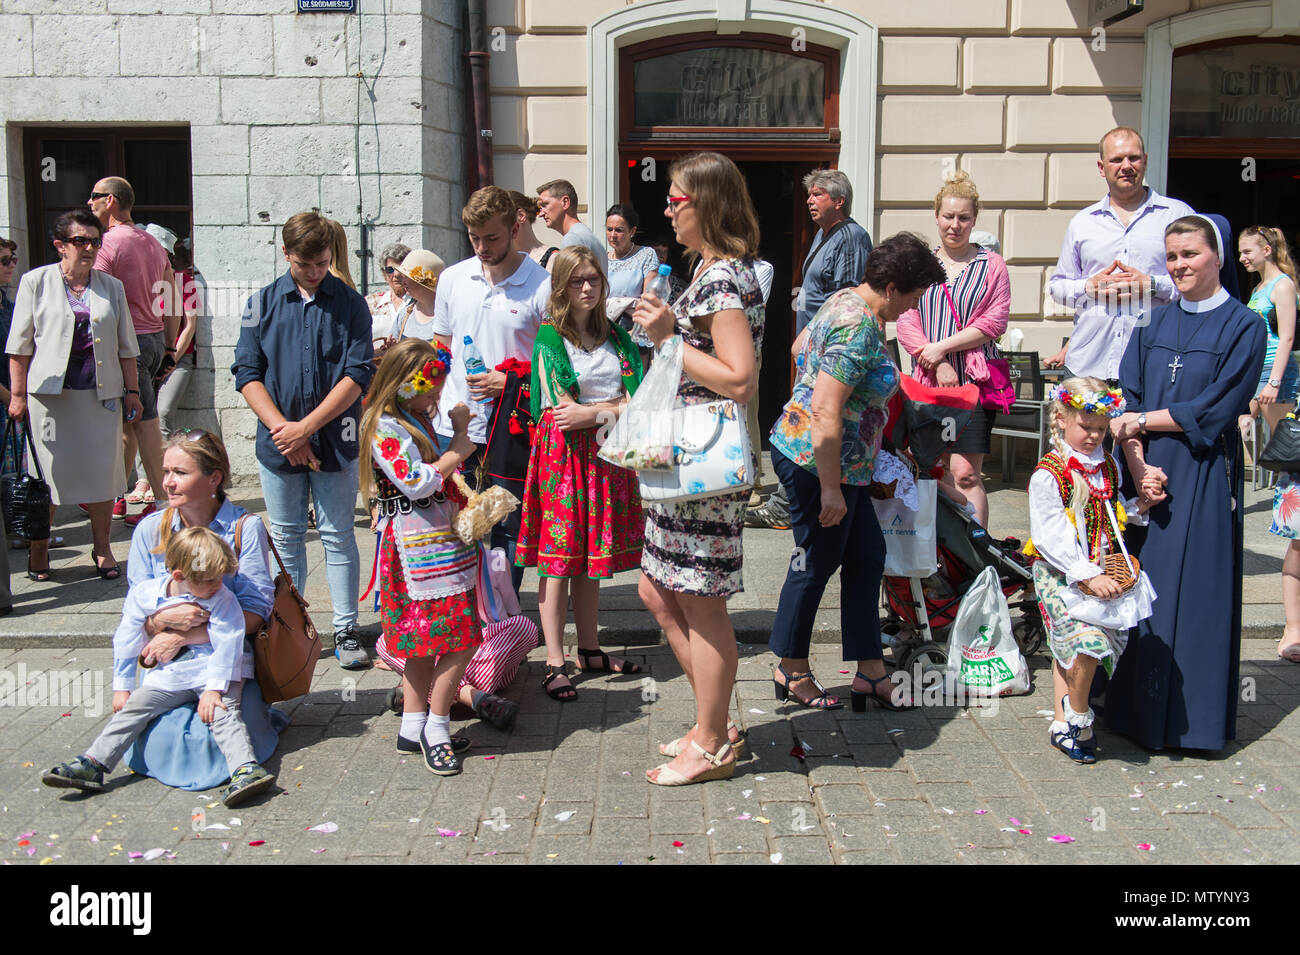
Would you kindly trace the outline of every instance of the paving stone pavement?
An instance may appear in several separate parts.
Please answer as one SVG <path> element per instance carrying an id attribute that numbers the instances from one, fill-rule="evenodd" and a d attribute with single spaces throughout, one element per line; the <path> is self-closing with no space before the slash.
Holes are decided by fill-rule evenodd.
<path id="1" fill-rule="evenodd" d="M 1246 573 L 1239 741 L 1217 757 L 1153 754 L 1103 731 L 1101 763 L 1077 767 L 1046 744 L 1051 678 L 1042 652 L 1030 659 L 1037 685 L 1031 696 L 1002 700 L 996 712 L 945 707 L 900 714 L 809 711 L 774 702 L 766 642 L 790 550 L 789 532 L 746 530 L 745 592 L 730 601 L 732 621 L 744 642 L 733 713 L 748 732 L 752 751 L 731 781 L 671 789 L 649 786 L 642 772 L 663 761 L 655 747 L 684 733 L 694 718 L 688 684 L 636 596 L 636 572 L 623 573 L 602 587 L 601 639 L 651 668 L 648 677 L 579 677 L 580 700 L 567 705 L 548 699 L 539 687 L 544 654 L 537 650 L 505 695 L 522 703 L 521 717 L 510 735 L 475 722 L 462 726 L 474 742 L 464 775 L 440 780 L 394 749 L 398 720 L 384 709 L 393 676 L 377 670 L 347 675 L 327 655 L 319 664 L 312 694 L 284 706 L 294 718 L 269 766 L 279 777 L 280 794 L 228 812 L 216 801 L 218 792 L 179 792 L 117 769 L 109 792 L 92 798 L 42 787 L 39 773 L 83 751 L 103 726 L 111 696 L 111 640 L 126 589 L 124 581 L 100 581 L 88 567 L 89 527 L 65 508 L 55 531 L 69 540 L 54 552 L 55 581 L 35 584 L 21 576 L 24 551 L 9 551 L 16 611 L 0 620 L 0 858 L 7 862 L 159 864 L 311 862 L 632 863 L 860 863 L 881 861 L 1009 864 L 1029 862 L 1249 863 L 1300 862 L 1300 668 L 1277 661 L 1273 648 L 1282 620 L 1279 579 L 1284 543 L 1267 533 L 1270 491 L 1246 491 Z M 38 670 L 99 672 L 105 691 L 101 716 L 31 698 Z M 838 659 L 839 578 L 829 585 L 816 626 L 813 662 L 821 681 L 845 694 L 851 673 Z M 991 525 L 998 535 L 1026 536 L 1025 491 L 990 480 Z M 330 606 L 319 541 L 310 533 L 307 597 L 318 625 L 328 635 Z M 363 563 L 373 555 L 374 540 L 358 510 L 356 530 Z M 256 488 L 242 487 L 233 497 L 255 513 L 264 513 Z M 536 575 L 527 573 L 521 603 L 535 615 Z M 114 523 L 115 551 L 125 560 L 129 530 Z M 363 640 L 377 637 L 376 616 L 362 610 Z M 339 826 L 334 834 L 310 830 L 325 822 Z"/>
<path id="2" fill-rule="evenodd" d="M 352 675 L 323 659 L 311 695 L 285 705 L 293 719 L 268 767 L 278 775 L 278 793 L 229 811 L 217 803 L 217 790 L 189 794 L 117 769 L 108 792 L 91 797 L 41 786 L 39 773 L 81 752 L 105 724 L 67 696 L 53 705 L 32 697 L 35 671 L 92 671 L 105 677 L 104 714 L 109 704 L 111 653 L 102 647 L 0 650 L 0 674 L 17 674 L 20 662 L 31 686 L 0 686 L 0 859 L 15 864 L 369 863 L 842 864 L 882 862 L 991 864 L 1056 863 L 1295 863 L 1300 855 L 1300 669 L 1275 660 L 1270 645 L 1256 641 L 1243 654 L 1239 741 L 1217 757 L 1151 753 L 1103 731 L 1100 763 L 1077 767 L 1046 744 L 1050 678 L 1043 655 L 1032 657 L 1037 687 L 1030 696 L 1000 700 L 996 712 L 942 707 L 902 713 L 806 710 L 774 702 L 766 648 L 743 645 L 733 712 L 748 734 L 751 753 L 729 781 L 662 790 L 643 781 L 644 770 L 660 762 L 655 746 L 684 732 L 693 718 L 688 684 L 668 649 L 630 647 L 629 657 L 649 666 L 649 675 L 579 677 L 580 700 L 561 705 L 539 689 L 543 654 L 536 651 L 505 694 L 523 706 L 517 726 L 509 735 L 477 722 L 455 725 L 474 742 L 461 777 L 440 779 L 394 749 L 398 720 L 384 708 L 393 675 L 376 669 Z M 850 676 L 836 649 L 818 646 L 812 662 L 824 683 L 845 693 Z"/>

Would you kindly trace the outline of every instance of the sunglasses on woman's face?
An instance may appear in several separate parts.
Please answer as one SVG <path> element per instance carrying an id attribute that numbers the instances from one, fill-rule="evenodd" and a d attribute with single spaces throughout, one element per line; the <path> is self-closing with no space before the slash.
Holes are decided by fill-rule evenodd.
<path id="1" fill-rule="evenodd" d="M 8 267 L 17 261 L 16 256 L 8 255 L 4 256 L 0 256 L 0 266 Z"/>
<path id="2" fill-rule="evenodd" d="M 79 250 L 87 248 L 100 248 L 103 240 L 99 237 L 79 236 L 73 236 L 61 241 L 74 246 Z"/>
<path id="3" fill-rule="evenodd" d="M 382 266 L 382 273 L 386 276 L 390 276 L 398 271 L 396 267 L 390 266 Z"/>

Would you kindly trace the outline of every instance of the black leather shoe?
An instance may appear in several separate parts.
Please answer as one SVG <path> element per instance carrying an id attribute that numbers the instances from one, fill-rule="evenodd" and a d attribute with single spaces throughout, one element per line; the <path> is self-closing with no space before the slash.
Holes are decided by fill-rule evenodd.
<path id="1" fill-rule="evenodd" d="M 409 754 L 422 752 L 421 740 L 408 740 L 399 735 L 397 739 L 396 748 L 399 753 Z M 471 749 L 472 743 L 467 737 L 452 735 L 451 741 L 454 754 L 459 754 Z"/>

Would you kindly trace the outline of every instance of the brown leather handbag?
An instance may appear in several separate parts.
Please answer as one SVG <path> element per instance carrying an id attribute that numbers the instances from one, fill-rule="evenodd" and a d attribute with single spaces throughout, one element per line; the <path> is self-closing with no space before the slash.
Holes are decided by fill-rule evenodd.
<path id="1" fill-rule="evenodd" d="M 268 704 L 295 698 L 309 693 L 316 663 L 321 655 L 322 641 L 307 611 L 309 604 L 297 590 L 268 534 L 267 543 L 280 569 L 275 581 L 274 601 L 269 616 L 257 634 L 252 638 L 256 677 L 264 699 Z M 242 516 L 236 527 L 234 551 L 239 555 L 243 520 Z"/>

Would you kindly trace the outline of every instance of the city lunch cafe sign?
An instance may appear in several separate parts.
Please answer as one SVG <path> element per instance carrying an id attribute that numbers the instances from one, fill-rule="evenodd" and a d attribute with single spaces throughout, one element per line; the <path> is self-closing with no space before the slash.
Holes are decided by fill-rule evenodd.
<path id="1" fill-rule="evenodd" d="M 1300 45 L 1281 43 L 1249 43 L 1197 52 L 1175 59 L 1170 133 L 1183 136 L 1212 136 L 1234 138 L 1300 138 Z"/>

